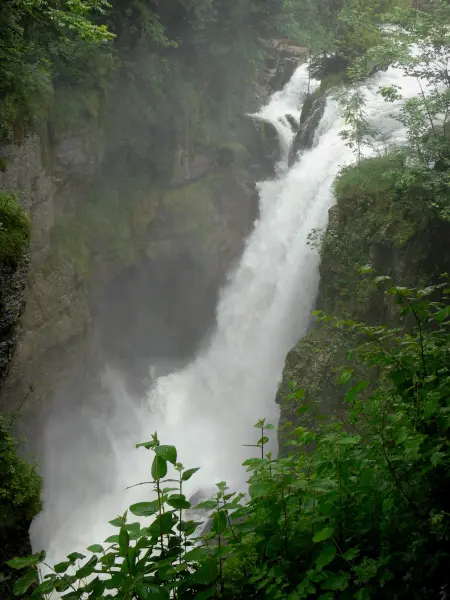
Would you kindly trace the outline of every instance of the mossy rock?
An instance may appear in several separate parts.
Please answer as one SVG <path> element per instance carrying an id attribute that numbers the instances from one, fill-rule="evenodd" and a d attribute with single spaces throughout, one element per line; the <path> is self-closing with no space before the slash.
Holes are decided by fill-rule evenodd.
<path id="1" fill-rule="evenodd" d="M 244 167 L 248 166 L 250 159 L 250 153 L 244 144 L 233 142 L 228 142 L 220 145 L 217 149 L 218 156 L 217 161 L 220 166 L 230 167 L 231 166 Z"/>

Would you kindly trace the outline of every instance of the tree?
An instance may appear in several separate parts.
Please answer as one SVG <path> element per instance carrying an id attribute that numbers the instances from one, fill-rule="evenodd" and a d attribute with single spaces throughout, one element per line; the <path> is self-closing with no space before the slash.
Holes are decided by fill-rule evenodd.
<path id="1" fill-rule="evenodd" d="M 54 75 L 55 55 L 61 61 L 73 59 L 71 55 L 78 42 L 96 46 L 112 39 L 113 35 L 108 32 L 104 24 L 96 24 L 92 16 L 93 12 L 102 16 L 109 5 L 106 0 L 5 0 L 0 7 L 0 137 L 11 140 L 17 131 L 43 117 L 46 113 L 52 94 L 52 79 Z"/>
<path id="2" fill-rule="evenodd" d="M 386 30 L 383 44 L 369 53 L 376 61 L 386 64 L 390 63 L 403 71 L 406 76 L 415 78 L 418 88 L 418 96 L 405 100 L 399 119 L 407 130 L 407 144 L 405 148 L 405 161 L 407 168 L 399 176 L 399 181 L 409 185 L 420 185 L 431 205 L 444 220 L 450 220 L 448 176 L 450 165 L 450 134 L 449 125 L 450 103 L 450 78 L 448 72 L 448 66 L 450 59 L 450 32 L 447 25 L 450 19 L 450 5 L 446 2 L 439 0 L 433 4 L 433 10 L 427 12 L 398 10 L 394 12 L 391 19 L 397 27 Z M 403 100 L 398 89 L 391 86 L 382 88 L 380 92 L 387 101 Z"/>

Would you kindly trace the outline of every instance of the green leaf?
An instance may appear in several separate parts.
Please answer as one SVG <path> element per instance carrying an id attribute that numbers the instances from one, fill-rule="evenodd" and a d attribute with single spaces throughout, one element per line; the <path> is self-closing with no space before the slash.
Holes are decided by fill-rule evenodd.
<path id="1" fill-rule="evenodd" d="M 67 557 L 72 564 L 76 562 L 78 560 L 84 560 L 86 557 L 83 555 L 77 552 L 70 553 Z"/>
<path id="2" fill-rule="evenodd" d="M 368 264 L 359 268 L 359 273 L 363 275 L 364 274 L 369 274 L 374 272 L 372 265 Z"/>
<path id="3" fill-rule="evenodd" d="M 219 533 L 223 533 L 227 526 L 227 522 L 226 515 L 224 511 L 220 511 L 214 513 L 211 524 L 211 532 L 219 534 Z"/>
<path id="4" fill-rule="evenodd" d="M 61 562 L 57 564 L 53 567 L 56 572 L 59 573 L 63 573 L 67 571 L 67 569 L 73 564 L 69 561 L 64 561 L 66 562 Z"/>
<path id="5" fill-rule="evenodd" d="M 109 552 L 98 560 L 101 564 L 105 565 L 106 568 L 110 568 L 115 564 L 117 556 L 116 552 L 113 551 Z"/>
<path id="6" fill-rule="evenodd" d="M 152 598 L 153 594 L 151 594 L 149 589 L 147 587 L 142 581 L 138 581 L 135 585 L 135 589 L 137 596 L 140 600 L 149 600 Z"/>
<path id="7" fill-rule="evenodd" d="M 168 581 L 174 578 L 174 577 L 177 573 L 176 569 L 173 567 L 169 565 L 168 567 L 167 565 L 158 569 L 157 573 L 159 578 L 164 581 Z"/>
<path id="8" fill-rule="evenodd" d="M 114 535 L 109 537 L 105 540 L 104 539 L 104 543 L 109 544 L 117 544 L 119 541 L 119 537 L 118 535 Z"/>
<path id="9" fill-rule="evenodd" d="M 325 544 L 319 556 L 316 561 L 316 565 L 317 569 L 321 569 L 327 565 L 332 562 L 336 555 L 336 547 L 332 544 Z"/>
<path id="10" fill-rule="evenodd" d="M 93 572 L 98 561 L 98 557 L 94 555 L 89 560 L 89 561 L 78 570 L 77 569 L 76 575 L 77 579 L 83 579 L 89 577 Z"/>
<path id="11" fill-rule="evenodd" d="M 353 566 L 353 570 L 357 576 L 360 582 L 364 583 L 375 577 L 377 573 L 379 567 L 379 563 L 374 559 L 369 558 L 365 557 L 362 562 L 354 567 Z"/>
<path id="12" fill-rule="evenodd" d="M 354 445 L 358 444 L 361 440 L 361 436 L 357 435 L 350 435 L 352 436 L 347 436 L 339 439 L 339 444 L 342 445 Z"/>
<path id="13" fill-rule="evenodd" d="M 332 536 L 334 532 L 334 528 L 330 527 L 326 527 L 318 532 L 314 535 L 313 540 L 314 543 L 318 543 L 325 540 L 330 538 Z"/>
<path id="14" fill-rule="evenodd" d="M 114 519 L 110 521 L 109 520 L 109 525 L 110 524 L 115 527 L 121 527 L 123 523 L 123 519 L 120 517 L 118 517 Z"/>
<path id="15" fill-rule="evenodd" d="M 306 390 L 301 388 L 296 390 L 291 394 L 292 399 L 301 400 L 303 399 L 306 393 Z"/>
<path id="16" fill-rule="evenodd" d="M 439 323 L 443 321 L 449 317 L 450 315 L 450 306 L 446 306 L 440 310 L 434 315 L 434 319 Z"/>
<path id="17" fill-rule="evenodd" d="M 16 581 L 13 588 L 13 592 L 15 596 L 22 596 L 29 588 L 32 585 L 38 581 L 38 575 L 37 571 L 33 569 L 26 573 Z"/>
<path id="18" fill-rule="evenodd" d="M 176 464 L 177 460 L 177 451 L 175 447 L 170 445 L 162 445 L 156 447 L 155 450 L 156 455 L 173 464 Z"/>
<path id="19" fill-rule="evenodd" d="M 345 553 L 343 556 L 344 559 L 348 561 L 350 561 L 354 559 L 358 556 L 360 552 L 359 548 L 354 547 L 345 552 Z"/>
<path id="20" fill-rule="evenodd" d="M 199 468 L 191 468 L 193 469 L 189 469 L 183 472 L 182 477 L 182 481 L 188 481 L 198 470 L 199 472 Z"/>
<path id="21" fill-rule="evenodd" d="M 198 593 L 194 598 L 194 600 L 207 600 L 215 595 L 216 591 L 216 589 L 215 588 L 211 588 Z"/>
<path id="22" fill-rule="evenodd" d="M 12 559 L 6 562 L 8 566 L 14 569 L 20 569 L 28 567 L 34 566 L 41 562 L 45 559 L 45 551 L 40 552 L 26 557 L 21 557 Z"/>
<path id="23" fill-rule="evenodd" d="M 200 509 L 215 509 L 217 506 L 217 502 L 213 500 L 207 500 L 199 503 L 195 508 Z"/>
<path id="24" fill-rule="evenodd" d="M 339 384 L 346 384 L 353 376 L 353 371 L 351 370 L 345 370 L 340 373 L 338 380 Z"/>
<path id="25" fill-rule="evenodd" d="M 356 386 L 352 387 L 346 395 L 345 400 L 350 403 L 354 401 L 356 398 L 357 394 L 364 390 L 365 389 L 370 385 L 370 381 L 361 381 L 363 382 L 359 382 Z"/>
<path id="26" fill-rule="evenodd" d="M 126 557 L 129 545 L 130 539 L 128 531 L 124 528 L 121 528 L 119 535 L 119 544 L 120 554 L 122 557 Z"/>
<path id="27" fill-rule="evenodd" d="M 129 510 L 133 514 L 137 516 L 142 516 L 147 517 L 152 516 L 159 511 L 159 504 L 158 500 L 148 502 L 143 502 L 137 503 L 131 506 Z"/>
<path id="28" fill-rule="evenodd" d="M 184 495 L 179 494 L 175 494 L 168 497 L 167 502 L 169 505 L 176 509 L 189 509 L 191 506 L 190 502 L 187 501 Z"/>
<path id="29" fill-rule="evenodd" d="M 198 583 L 204 584 L 206 585 L 214 583 L 218 575 L 218 570 L 216 561 L 212 559 L 207 559 L 196 572 L 192 574 L 192 580 Z"/>
<path id="30" fill-rule="evenodd" d="M 195 548 L 185 554 L 184 559 L 187 562 L 199 562 L 203 560 L 207 556 L 210 554 L 208 550 L 200 547 L 201 548 Z"/>
<path id="31" fill-rule="evenodd" d="M 93 553 L 101 553 L 103 552 L 103 548 L 102 546 L 98 544 L 95 544 L 88 547 L 87 550 Z"/>
<path id="32" fill-rule="evenodd" d="M 182 521 L 177 524 L 177 528 L 179 532 L 184 532 L 187 537 L 188 535 L 188 537 L 193 534 L 198 527 L 204 523 L 202 522 L 190 521 L 184 522 Z"/>
<path id="33" fill-rule="evenodd" d="M 162 479 L 166 476 L 167 472 L 167 461 L 160 455 L 156 454 L 153 461 L 151 471 L 152 476 L 155 481 Z"/>
<path id="34" fill-rule="evenodd" d="M 41 583 L 33 590 L 33 594 L 31 597 L 35 597 L 41 599 L 43 594 L 49 594 L 55 590 L 55 583 L 61 581 L 54 575 Z"/>
<path id="35" fill-rule="evenodd" d="M 433 466 L 436 466 L 441 463 L 446 456 L 446 454 L 442 452 L 437 452 L 431 455 L 431 462 Z"/>
<path id="36" fill-rule="evenodd" d="M 342 591 L 346 589 L 348 585 L 349 573 L 340 572 L 342 573 L 333 574 L 329 576 L 326 580 L 321 583 L 321 588 L 325 590 L 337 590 Z"/>
<path id="37" fill-rule="evenodd" d="M 297 416 L 301 417 L 304 414 L 309 411 L 310 408 L 309 405 L 303 405 L 297 409 Z"/>
<path id="38" fill-rule="evenodd" d="M 266 483 L 257 481 L 249 486 L 249 493 L 252 499 L 265 496 L 268 493 L 269 489 L 269 485 Z"/>
<path id="39" fill-rule="evenodd" d="M 128 524 L 126 524 L 124 525 L 124 529 L 125 529 L 131 534 L 129 535 L 140 532 L 141 527 L 140 523 L 136 522 Z"/>
<path id="40" fill-rule="evenodd" d="M 157 442 L 154 440 L 151 441 L 137 444 L 136 443 L 136 448 L 138 448 L 143 447 L 147 449 L 151 449 L 154 448 Z"/>
<path id="41" fill-rule="evenodd" d="M 170 532 L 174 524 L 173 516 L 171 512 L 168 512 L 161 515 L 158 515 L 155 520 L 151 525 L 150 528 L 151 533 L 158 535 L 162 534 L 166 534 Z"/>

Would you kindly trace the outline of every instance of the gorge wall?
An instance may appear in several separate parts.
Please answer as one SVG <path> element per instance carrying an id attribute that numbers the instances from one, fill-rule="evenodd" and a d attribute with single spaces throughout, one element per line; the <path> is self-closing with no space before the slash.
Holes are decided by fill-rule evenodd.
<path id="1" fill-rule="evenodd" d="M 242 114 L 226 138 L 214 142 L 196 141 L 194 136 L 171 140 L 167 151 L 162 137 L 157 162 L 164 163 L 164 169 L 155 166 L 156 144 L 137 148 L 118 154 L 117 143 L 100 114 L 80 127 L 60 128 L 51 123 L 16 143 L 1 146 L 0 190 L 18 194 L 19 202 L 29 215 L 32 223 L 30 258 L 22 261 L 12 278 L 2 276 L 2 309 L 2 380 L 9 374 L 0 398 L 2 411 L 25 409 L 28 436 L 33 439 L 37 416 L 58 391 L 63 398 L 70 389 L 71 402 L 82 402 L 90 387 L 102 387 L 97 376 L 106 363 L 126 375 L 134 393 L 145 389 L 151 360 L 187 361 L 213 323 L 218 291 L 235 260 L 239 257 L 258 210 L 254 180 L 272 167 L 272 155 L 277 144 L 274 131 L 253 124 L 252 120 Z M 289 78 L 302 53 L 297 48 L 278 50 L 269 45 L 266 70 L 260 73 L 247 107 L 249 112 Z M 18 346 L 11 362 L 18 332 Z"/>

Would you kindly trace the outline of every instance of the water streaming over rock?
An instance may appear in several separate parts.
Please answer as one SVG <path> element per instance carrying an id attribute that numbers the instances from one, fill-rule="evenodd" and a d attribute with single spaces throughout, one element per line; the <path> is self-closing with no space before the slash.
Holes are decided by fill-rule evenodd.
<path id="1" fill-rule="evenodd" d="M 71 446 L 63 425 L 53 419 L 44 434 L 47 446 L 41 461 L 46 490 L 44 510 L 33 526 L 33 542 L 36 549 L 46 546 L 50 561 L 60 559 L 69 552 L 103 540 L 112 530 L 106 523 L 133 502 L 148 498 L 151 492 L 145 486 L 126 491 L 127 486 L 149 479 L 150 453 L 134 447 L 136 442 L 146 441 L 156 429 L 163 442 L 177 445 L 180 460 L 188 467 L 201 467 L 201 471 L 192 479 L 192 493 L 199 489 L 209 490 L 214 483 L 224 479 L 236 486 L 242 485 L 246 477 L 239 465 L 249 452 L 242 444 L 254 443 L 256 434 L 251 425 L 262 416 L 277 420 L 274 398 L 281 376 L 286 353 L 308 327 L 318 285 L 318 256 L 306 242 L 311 229 L 326 227 L 328 210 L 332 203 L 332 182 L 341 166 L 353 160 L 353 155 L 339 135 L 342 124 L 336 104 L 330 99 L 316 134 L 315 146 L 305 153 L 277 179 L 259 183 L 261 212 L 238 267 L 230 275 L 217 308 L 217 327 L 208 344 L 190 365 L 156 380 L 147 397 L 137 402 L 131 401 L 115 374 L 106 375 L 111 394 L 105 419 L 94 424 L 92 436 L 70 436 L 74 444 L 82 445 L 83 464 L 77 464 L 75 475 L 71 468 Z M 307 82 L 304 68 L 300 68 L 283 91 L 274 95 L 269 105 L 261 110 L 260 118 L 275 123 L 283 149 L 289 150 L 294 134 L 285 119 L 286 112 L 299 119 L 299 100 Z M 379 151 L 387 141 L 398 143 L 404 139 L 403 127 L 389 114 L 399 108 L 384 103 L 374 90 L 366 89 L 368 117 L 381 131 L 376 145 Z M 409 97 L 417 92 L 415 81 L 404 80 L 394 69 L 374 77 L 372 85 L 398 83 Z M 107 441 L 109 460 L 106 465 L 96 461 L 96 430 Z"/>

